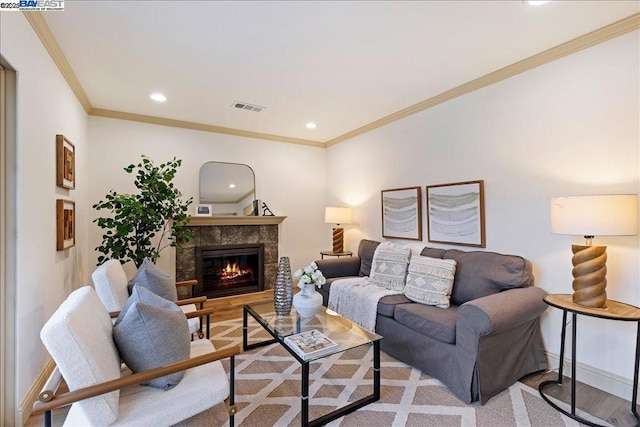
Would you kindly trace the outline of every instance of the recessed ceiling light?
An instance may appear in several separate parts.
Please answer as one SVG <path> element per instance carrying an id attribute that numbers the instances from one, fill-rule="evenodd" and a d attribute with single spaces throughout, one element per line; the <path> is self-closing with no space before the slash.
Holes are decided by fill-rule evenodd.
<path id="1" fill-rule="evenodd" d="M 232 183 L 227 186 L 230 188 L 235 188 L 236 186 L 236 185 Z"/>
<path id="2" fill-rule="evenodd" d="M 315 125 L 317 124 L 313 122 L 309 122 L 305 124 L 306 128 L 311 129 L 315 129 L 317 125 Z"/>
<path id="3" fill-rule="evenodd" d="M 151 99 L 157 102 L 164 102 L 168 99 L 163 94 L 159 93 L 154 93 L 150 95 L 150 97 Z"/>
<path id="4" fill-rule="evenodd" d="M 548 0 L 528 0 L 528 3 L 535 6 L 544 4 L 550 1 Z"/>

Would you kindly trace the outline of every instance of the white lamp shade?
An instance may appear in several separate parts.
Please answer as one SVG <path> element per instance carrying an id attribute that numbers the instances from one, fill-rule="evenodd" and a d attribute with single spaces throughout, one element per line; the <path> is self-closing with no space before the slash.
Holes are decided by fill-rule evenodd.
<path id="1" fill-rule="evenodd" d="M 347 224 L 351 223 L 352 217 L 352 212 L 351 208 L 329 207 L 325 207 L 325 223 L 342 224 Z"/>
<path id="2" fill-rule="evenodd" d="M 636 194 L 626 194 L 624 195 L 608 195 L 561 197 L 551 198 L 551 232 L 557 234 L 591 236 L 638 235 L 638 200 Z"/>

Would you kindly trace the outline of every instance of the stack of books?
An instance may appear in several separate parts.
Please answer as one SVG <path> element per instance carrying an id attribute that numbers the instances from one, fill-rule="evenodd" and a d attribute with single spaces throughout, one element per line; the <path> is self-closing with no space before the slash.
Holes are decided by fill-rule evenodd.
<path id="1" fill-rule="evenodd" d="M 293 350 L 304 359 L 321 355 L 328 352 L 335 347 L 337 347 L 338 344 L 327 337 L 319 331 L 314 329 L 314 330 L 303 332 L 285 337 L 285 343 Z"/>

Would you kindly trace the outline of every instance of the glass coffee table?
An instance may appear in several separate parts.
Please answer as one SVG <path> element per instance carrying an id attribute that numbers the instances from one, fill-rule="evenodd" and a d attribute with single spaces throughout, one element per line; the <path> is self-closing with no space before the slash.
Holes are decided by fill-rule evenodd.
<path id="1" fill-rule="evenodd" d="M 302 427 L 324 425 L 380 399 L 380 341 L 383 337 L 364 329 L 336 313 L 321 306 L 313 318 L 301 318 L 293 307 L 289 316 L 276 316 L 272 300 L 245 305 L 243 312 L 243 347 L 245 351 L 277 342 L 294 357 L 301 365 L 301 423 Z M 364 345 L 373 345 L 373 393 L 358 400 L 313 420 L 309 420 L 309 365 L 312 361 Z M 304 358 L 299 355 L 284 341 L 286 337 L 297 333 L 309 331 L 316 329 L 338 344 L 319 355 L 313 355 Z M 253 343 L 248 343 L 248 327 L 249 315 L 274 338 L 269 340 Z"/>

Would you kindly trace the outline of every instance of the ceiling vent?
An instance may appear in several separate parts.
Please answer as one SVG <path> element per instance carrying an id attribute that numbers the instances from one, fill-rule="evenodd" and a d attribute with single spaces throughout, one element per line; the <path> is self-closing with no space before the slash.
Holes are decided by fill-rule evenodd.
<path id="1" fill-rule="evenodd" d="M 259 112 L 265 109 L 266 107 L 256 105 L 243 102 L 235 101 L 232 105 L 232 107 L 243 110 L 258 112 Z"/>

